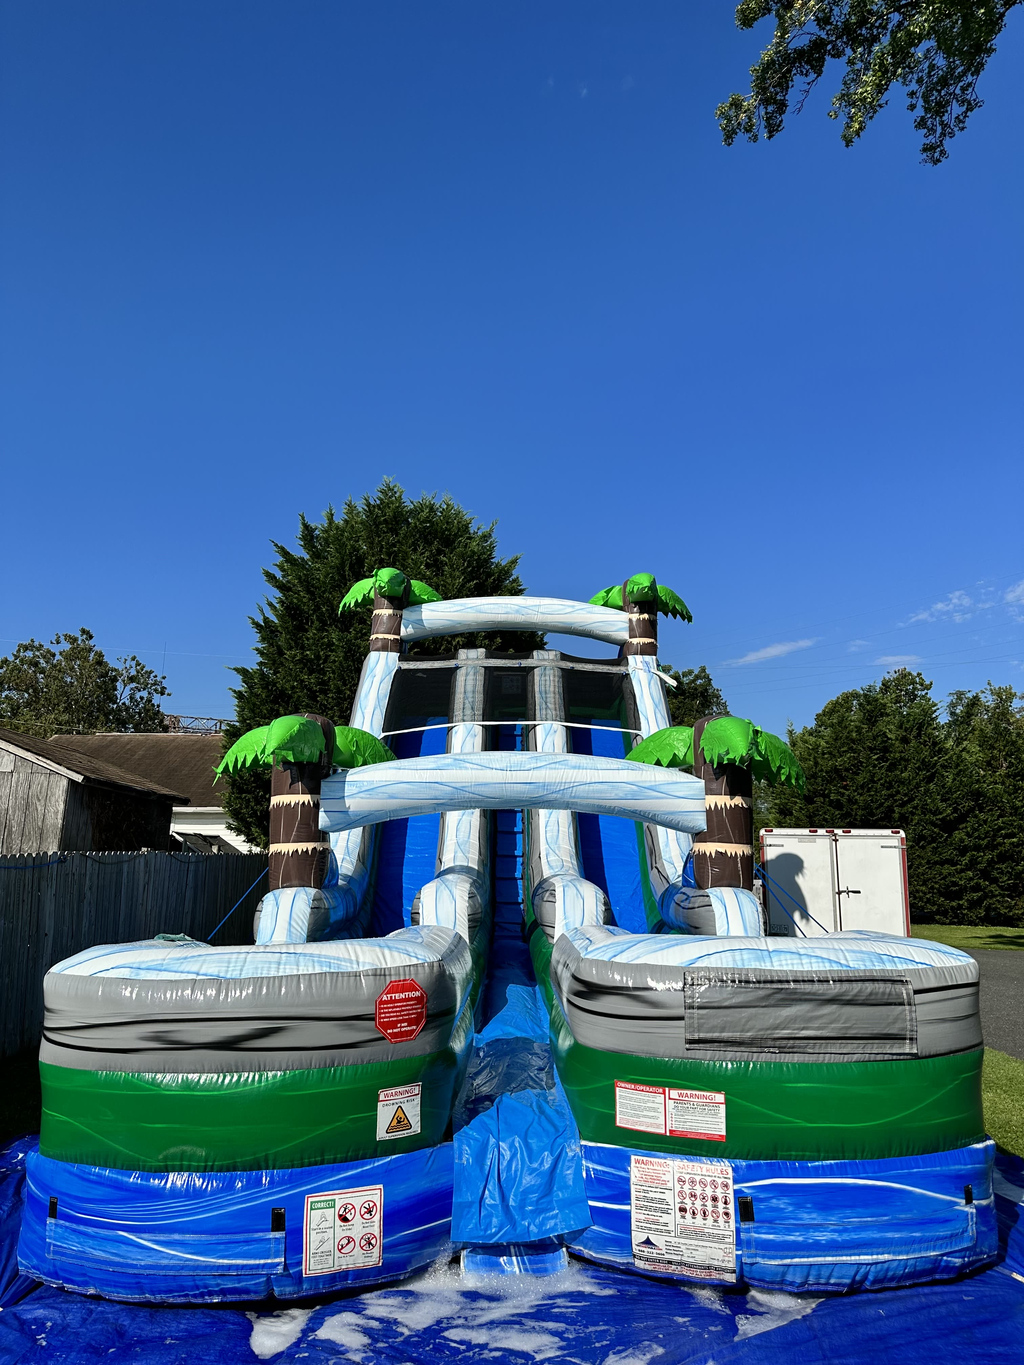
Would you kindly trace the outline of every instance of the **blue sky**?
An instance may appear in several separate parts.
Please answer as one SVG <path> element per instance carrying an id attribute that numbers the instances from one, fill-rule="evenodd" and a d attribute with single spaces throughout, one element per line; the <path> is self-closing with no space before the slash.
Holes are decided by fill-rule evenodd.
<path id="1" fill-rule="evenodd" d="M 740 35 L 725 0 L 531 3 L 280 0 L 7 0 L 0 10 L 0 427 L 4 542 L 0 653 L 21 639 L 89 626 L 108 653 L 135 652 L 168 675 L 174 711 L 230 715 L 228 665 L 247 661 L 270 539 L 291 542 L 300 510 L 313 517 L 393 475 L 411 493 L 446 490 L 497 531 L 532 592 L 582 598 L 638 569 L 651 570 L 687 598 L 696 621 L 664 626 L 662 658 L 679 666 L 707 663 L 735 710 L 773 728 L 809 722 L 826 699 L 907 660 L 947 690 L 1005 680 L 1024 690 L 1024 537 L 1021 530 L 1022 115 L 1016 90 L 1024 49 L 1019 13 L 982 83 L 986 103 L 938 170 L 918 165 L 917 139 L 897 97 L 853 151 L 843 149 L 823 91 L 772 145 L 722 147 L 714 104 L 739 87 L 766 31 Z"/>

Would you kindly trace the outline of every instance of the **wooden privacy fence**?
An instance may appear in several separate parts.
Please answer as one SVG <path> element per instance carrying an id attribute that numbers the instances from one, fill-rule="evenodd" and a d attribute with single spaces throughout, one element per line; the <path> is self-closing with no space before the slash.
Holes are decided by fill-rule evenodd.
<path id="1" fill-rule="evenodd" d="M 214 939 L 218 944 L 252 942 L 252 916 L 266 885 L 267 858 L 262 854 L 189 854 L 150 851 L 118 853 L 64 853 L 0 856 L 0 1056 L 7 1056 L 38 1043 L 42 1020 L 42 978 L 47 969 L 58 961 L 95 944 L 125 942 L 153 937 L 156 933 L 183 933 L 205 941 L 236 902 L 242 901 Z"/>

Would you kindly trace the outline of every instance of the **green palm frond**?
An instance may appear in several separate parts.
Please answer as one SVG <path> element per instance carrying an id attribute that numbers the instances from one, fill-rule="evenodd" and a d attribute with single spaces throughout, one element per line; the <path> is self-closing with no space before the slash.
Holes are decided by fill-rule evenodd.
<path id="1" fill-rule="evenodd" d="M 364 730 L 356 727 L 340 726 L 335 728 L 335 741 L 333 759 L 334 767 L 353 768 L 392 760 L 397 757 L 379 738 Z"/>
<path id="2" fill-rule="evenodd" d="M 649 573 L 638 573 L 633 575 L 627 580 L 626 587 L 630 600 L 636 603 L 642 603 L 655 601 L 657 596 L 657 583 L 654 575 Z"/>
<path id="3" fill-rule="evenodd" d="M 702 733 L 700 747 L 705 759 L 714 766 L 725 763 L 747 766 L 752 752 L 755 726 L 749 720 L 732 716 L 720 716 L 707 723 Z"/>
<path id="4" fill-rule="evenodd" d="M 263 750 L 269 763 L 312 763 L 321 759 L 325 751 L 326 744 L 323 730 L 319 723 L 299 715 L 291 715 L 276 719 L 269 725 Z"/>
<path id="5" fill-rule="evenodd" d="M 689 726 L 663 728 L 644 739 L 626 755 L 628 760 L 667 767 L 693 767 L 693 728 Z"/>
<path id="6" fill-rule="evenodd" d="M 352 586 L 343 598 L 339 606 L 339 612 L 354 608 L 367 602 L 372 603 L 376 594 L 392 600 L 402 599 L 409 588 L 408 605 L 415 605 L 444 600 L 440 594 L 423 582 L 408 579 L 402 571 L 392 567 L 385 567 L 375 571 L 371 577 L 360 580 Z"/>
<path id="7" fill-rule="evenodd" d="M 339 605 L 339 613 L 352 609 L 367 601 L 372 602 L 374 595 L 374 579 L 371 577 L 360 580 L 351 587 L 342 599 Z"/>
<path id="8" fill-rule="evenodd" d="M 777 736 L 762 729 L 746 719 L 730 716 L 722 716 L 709 721 L 702 733 L 700 744 L 701 751 L 706 760 L 714 766 L 729 763 L 750 768 L 754 779 L 767 781 L 774 785 L 785 783 L 804 791 L 806 787 L 805 775 L 792 749 Z"/>
<path id="9" fill-rule="evenodd" d="M 399 599 L 403 597 L 409 582 L 406 575 L 402 571 L 392 567 L 384 567 L 376 571 L 373 579 L 375 588 L 381 597 L 393 599 Z"/>
<path id="10" fill-rule="evenodd" d="M 625 584 L 630 601 L 637 604 L 654 603 L 659 613 L 692 622 L 692 615 L 683 599 L 671 589 L 657 583 L 654 575 L 649 573 L 639 573 L 631 576 Z M 590 604 L 622 610 L 624 606 L 622 585 L 615 585 L 601 591 L 589 600 Z"/>
<path id="11" fill-rule="evenodd" d="M 658 609 L 662 614 L 680 618 L 687 622 L 692 622 L 692 615 L 686 604 L 680 596 L 671 589 L 659 584 L 658 589 Z"/>
<path id="12" fill-rule="evenodd" d="M 590 605 L 605 606 L 621 610 L 623 605 L 621 585 L 614 585 L 595 594 L 589 601 Z"/>
<path id="13" fill-rule="evenodd" d="M 766 780 L 774 784 L 787 784 L 795 787 L 803 793 L 806 789 L 806 779 L 800 764 L 790 746 L 777 736 L 755 726 L 754 749 L 751 758 L 752 775 L 758 780 Z"/>
<path id="14" fill-rule="evenodd" d="M 269 726 L 262 726 L 242 734 L 228 750 L 215 770 L 217 779 L 226 771 L 232 772 L 252 766 L 263 766 L 267 761 L 264 754 L 264 746 Z"/>
<path id="15" fill-rule="evenodd" d="M 436 602 L 444 600 L 440 594 L 426 584 L 412 578 L 410 582 L 410 590 L 409 605 L 418 606 L 430 602 Z"/>

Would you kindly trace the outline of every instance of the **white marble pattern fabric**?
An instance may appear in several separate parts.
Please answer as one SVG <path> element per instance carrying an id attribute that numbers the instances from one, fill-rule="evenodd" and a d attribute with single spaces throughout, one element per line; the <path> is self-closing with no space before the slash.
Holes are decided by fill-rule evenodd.
<path id="1" fill-rule="evenodd" d="M 517 596 L 495 596 L 448 600 L 405 608 L 400 636 L 405 642 L 446 634 L 463 634 L 483 630 L 525 630 L 584 636 L 618 646 L 628 640 L 628 616 L 620 610 L 563 599 Z"/>
<path id="2" fill-rule="evenodd" d="M 362 972 L 369 968 L 423 964 L 444 958 L 458 964 L 459 973 L 471 974 L 468 948 L 451 931 L 437 925 L 399 930 L 383 938 L 346 940 L 311 944 L 299 943 L 220 947 L 193 941 L 171 943 L 155 940 L 92 947 L 51 967 L 52 973 L 122 978 L 235 979 L 329 972 Z"/>
<path id="3" fill-rule="evenodd" d="M 703 783 L 683 771 L 629 763 L 625 760 L 584 755 L 511 752 L 489 752 L 418 757 L 339 772 L 324 780 L 321 798 L 320 828 L 332 832 L 431 812 L 465 809 L 563 809 L 617 816 L 663 825 L 685 832 L 698 832 L 705 827 Z"/>
<path id="4" fill-rule="evenodd" d="M 653 888 L 661 903 L 670 905 L 677 890 L 683 887 L 685 868 L 693 846 L 693 835 L 657 826 L 649 826 L 648 833 L 649 862 Z M 672 724 L 666 697 L 666 686 L 659 673 L 656 660 L 649 656 L 629 656 L 628 673 L 637 709 L 639 727 L 644 738 Z M 668 923 L 675 924 L 674 919 L 668 918 Z"/>
<path id="5" fill-rule="evenodd" d="M 785 971 L 798 970 L 895 971 L 970 964 L 969 955 L 947 945 L 864 931 L 849 931 L 803 940 L 780 937 L 743 937 L 719 938 L 678 935 L 635 935 L 607 925 L 569 930 L 569 937 L 573 945 L 586 959 L 696 968 L 702 966 L 718 968 L 768 968 Z"/>

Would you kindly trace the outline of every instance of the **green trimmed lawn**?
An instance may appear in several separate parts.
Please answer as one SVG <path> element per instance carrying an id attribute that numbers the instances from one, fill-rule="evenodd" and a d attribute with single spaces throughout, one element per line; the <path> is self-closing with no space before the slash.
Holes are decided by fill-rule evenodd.
<path id="1" fill-rule="evenodd" d="M 949 945 L 967 951 L 994 949 L 1024 950 L 1024 929 L 983 925 L 960 925 L 914 924 L 912 928 L 912 936 Z"/>
<path id="2" fill-rule="evenodd" d="M 1017 1155 L 1024 1156 L 1024 1061 L 993 1049 L 986 1049 L 982 1081 L 984 1112 L 987 1130 L 1000 1146 Z"/>

